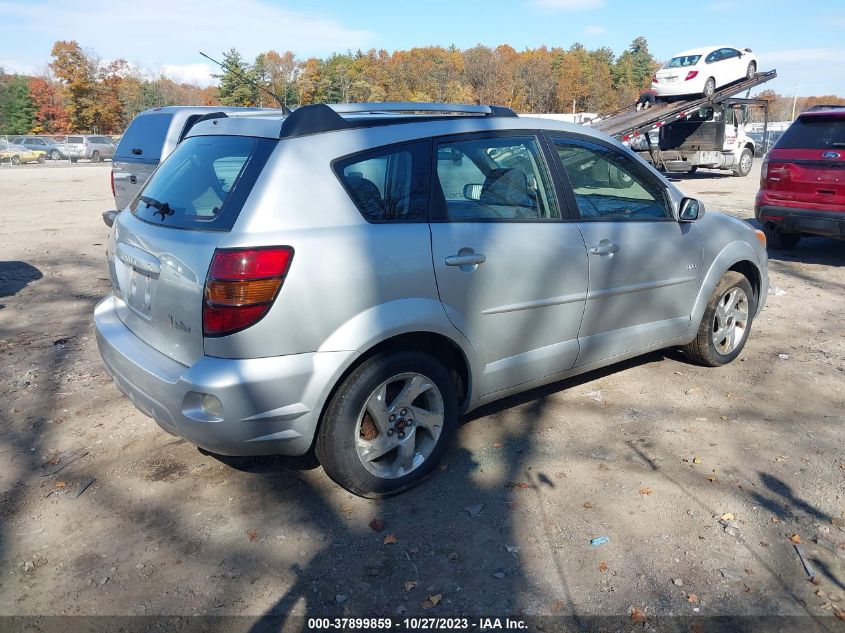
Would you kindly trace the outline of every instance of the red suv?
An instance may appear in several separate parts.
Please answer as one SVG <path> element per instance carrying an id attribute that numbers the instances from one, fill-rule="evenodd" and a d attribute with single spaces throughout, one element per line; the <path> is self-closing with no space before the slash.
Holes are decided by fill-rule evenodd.
<path id="1" fill-rule="evenodd" d="M 770 246 L 777 249 L 788 249 L 796 245 L 802 234 L 845 237 L 845 108 L 802 113 L 784 133 L 768 154 L 762 165 L 760 188 L 755 201 L 755 216 L 762 224 Z"/>

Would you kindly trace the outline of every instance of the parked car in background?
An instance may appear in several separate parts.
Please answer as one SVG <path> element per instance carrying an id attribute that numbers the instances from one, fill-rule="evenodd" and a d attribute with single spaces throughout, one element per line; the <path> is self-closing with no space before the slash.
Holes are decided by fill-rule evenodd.
<path id="1" fill-rule="evenodd" d="M 8 162 L 14 165 L 33 162 L 44 163 L 47 155 L 45 151 L 30 149 L 22 145 L 12 143 L 0 138 L 0 161 L 4 162 Z"/>
<path id="2" fill-rule="evenodd" d="M 66 146 L 71 161 L 74 162 L 81 159 L 88 159 L 95 163 L 100 162 L 105 159 L 111 159 L 114 155 L 116 147 L 114 143 L 108 136 L 94 135 L 68 135 L 66 141 Z"/>
<path id="3" fill-rule="evenodd" d="M 10 139 L 12 143 L 20 145 L 32 150 L 40 150 L 46 152 L 46 157 L 52 160 L 68 159 L 69 155 L 66 145 L 63 144 L 49 137 L 35 136 L 20 136 Z"/>
<path id="4" fill-rule="evenodd" d="M 94 310 L 100 356 L 121 391 L 165 429 L 213 452 L 233 455 L 304 454 L 314 447 L 327 475 L 355 494 L 376 498 L 413 486 L 436 467 L 457 427 L 459 415 L 491 401 L 657 349 L 679 345 L 693 361 L 714 367 L 738 357 L 768 294 L 767 257 L 763 234 L 737 218 L 707 211 L 616 140 L 590 128 L 546 119 L 522 119 L 506 108 L 422 103 L 307 105 L 288 115 L 217 116 L 196 122 L 124 211 L 103 217 L 112 226 L 106 251 L 112 291 Z"/>
<path id="5" fill-rule="evenodd" d="M 168 155 L 184 137 L 188 130 L 203 116 L 217 112 L 231 113 L 238 112 L 279 112 L 275 110 L 263 110 L 256 108 L 181 106 L 168 106 L 147 110 L 137 115 L 130 124 L 117 146 L 112 163 L 112 192 L 115 199 L 116 210 L 123 209 L 129 204 L 162 159 Z"/>
<path id="6" fill-rule="evenodd" d="M 673 56 L 665 66 L 653 75 L 651 87 L 657 96 L 664 97 L 699 94 L 710 96 L 718 89 L 724 86 L 743 79 L 752 79 L 758 70 L 758 58 L 749 48 L 741 49 L 723 46 L 712 46 L 688 50 Z"/>
<path id="7" fill-rule="evenodd" d="M 760 186 L 755 202 L 755 216 L 762 224 L 772 248 L 787 249 L 794 247 L 803 235 L 817 235 L 845 238 L 845 108 L 803 112 L 783 134 L 768 154 L 762 166 Z"/>
<path id="8" fill-rule="evenodd" d="M 747 132 L 747 136 L 751 138 L 754 143 L 754 157 L 764 157 L 768 152 L 772 148 L 783 133 L 783 131 L 769 130 L 767 134 L 766 142 L 764 147 L 764 133 L 761 131 Z"/>

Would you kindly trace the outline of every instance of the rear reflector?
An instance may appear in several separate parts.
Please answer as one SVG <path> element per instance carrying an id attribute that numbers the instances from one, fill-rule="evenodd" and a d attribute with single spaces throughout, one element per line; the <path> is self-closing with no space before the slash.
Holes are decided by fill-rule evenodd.
<path id="1" fill-rule="evenodd" d="M 282 285 L 293 255 L 293 249 L 289 247 L 270 247 L 254 249 L 223 249 L 215 251 L 205 286 L 205 299 L 203 307 L 203 328 L 205 336 L 220 336 L 230 334 L 255 324 L 268 312 Z"/>

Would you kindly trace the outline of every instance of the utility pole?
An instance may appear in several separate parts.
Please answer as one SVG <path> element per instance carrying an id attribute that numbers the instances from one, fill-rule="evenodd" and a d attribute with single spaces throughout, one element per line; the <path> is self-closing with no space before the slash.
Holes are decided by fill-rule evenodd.
<path id="1" fill-rule="evenodd" d="M 573 99 L 573 108 L 572 112 L 574 116 L 576 112 L 576 99 Z"/>
<path id="2" fill-rule="evenodd" d="M 797 102 L 798 90 L 799 85 L 796 83 L 794 86 L 794 94 L 792 112 L 791 120 L 795 120 L 795 114 Z"/>

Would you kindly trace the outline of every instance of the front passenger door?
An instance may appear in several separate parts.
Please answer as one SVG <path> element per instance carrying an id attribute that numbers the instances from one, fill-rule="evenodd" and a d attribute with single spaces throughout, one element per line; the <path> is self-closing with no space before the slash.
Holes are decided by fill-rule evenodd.
<path id="1" fill-rule="evenodd" d="M 600 142 L 555 135 L 552 139 L 563 181 L 567 181 L 579 217 L 577 221 L 588 251 L 589 280 L 586 308 L 578 336 L 580 348 L 576 366 L 587 365 L 683 335 L 688 329 L 692 310 L 699 288 L 702 263 L 702 242 L 694 223 L 680 223 L 674 219 L 669 198 L 661 182 L 621 149 Z"/>

